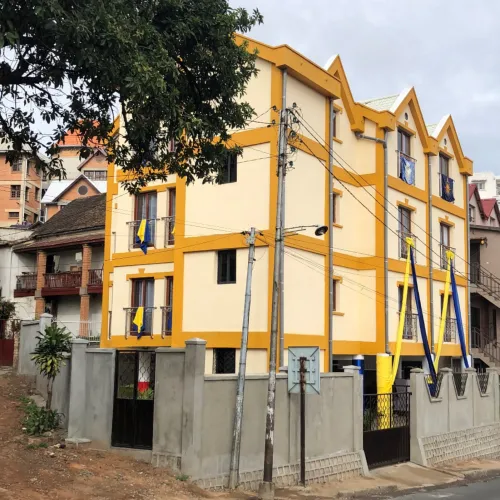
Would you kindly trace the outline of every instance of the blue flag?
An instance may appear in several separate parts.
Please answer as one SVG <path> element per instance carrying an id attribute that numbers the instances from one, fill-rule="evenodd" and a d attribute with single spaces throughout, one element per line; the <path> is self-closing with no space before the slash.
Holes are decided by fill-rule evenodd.
<path id="1" fill-rule="evenodd" d="M 142 219 L 139 226 L 136 236 L 136 243 L 139 244 L 140 249 L 142 250 L 144 254 L 147 254 L 148 245 L 151 239 L 150 230 L 150 225 L 148 220 Z"/>
<path id="2" fill-rule="evenodd" d="M 408 184 L 413 185 L 415 184 L 415 161 L 407 157 L 400 153 L 400 178 Z"/>
<path id="3" fill-rule="evenodd" d="M 453 190 L 454 181 L 450 178 L 443 174 L 441 174 L 441 197 L 446 201 L 450 202 L 454 202 L 455 200 Z"/>

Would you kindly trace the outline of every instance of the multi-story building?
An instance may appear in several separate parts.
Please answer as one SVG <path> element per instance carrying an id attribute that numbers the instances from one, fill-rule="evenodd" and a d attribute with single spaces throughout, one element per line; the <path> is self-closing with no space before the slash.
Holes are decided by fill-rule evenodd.
<path id="1" fill-rule="evenodd" d="M 0 146 L 0 226 L 9 226 L 15 224 L 28 223 L 30 224 L 38 221 L 40 213 L 41 191 L 41 178 L 39 173 L 35 166 L 35 162 L 28 153 L 21 155 L 17 160 L 12 163 L 7 163 L 7 157 L 8 145 L 4 144 Z"/>
<path id="2" fill-rule="evenodd" d="M 471 338 L 474 357 L 478 363 L 500 367 L 500 348 L 498 344 L 498 334 L 500 330 L 500 264 L 497 257 L 500 246 L 500 211 L 496 198 L 482 198 L 477 184 L 470 184 L 469 189 L 470 253 L 471 317 Z"/>
<path id="3" fill-rule="evenodd" d="M 426 127 L 414 88 L 389 98 L 355 102 L 341 62 L 336 56 L 324 70 L 287 46 L 271 47 L 249 39 L 249 50 L 258 49 L 258 75 L 249 82 L 245 98 L 254 107 L 257 118 L 245 130 L 234 131 L 231 140 L 243 148 L 242 156 L 228 159 L 227 174 L 220 185 L 194 183 L 188 186 L 184 180 L 171 175 L 166 182 L 155 182 L 133 197 L 122 188 L 123 172 L 110 165 L 108 173 L 104 285 L 101 347 L 121 348 L 182 347 L 187 339 L 199 336 L 207 341 L 207 370 L 215 373 L 236 371 L 240 347 L 248 246 L 243 232 L 255 227 L 259 230 L 253 275 L 247 372 L 251 373 L 268 371 L 277 193 L 278 114 L 284 102 L 296 118 L 286 178 L 285 227 L 304 229 L 286 234 L 284 266 L 284 347 L 309 345 L 321 348 L 321 370 L 328 370 L 333 362 L 351 364 L 354 356 L 365 356 L 367 385 L 373 377 L 376 353 L 394 352 L 405 270 L 406 248 L 402 242 L 408 235 L 415 242 L 418 283 L 427 332 L 432 340 L 437 337 L 445 279 L 445 251 L 451 247 L 455 253 L 458 291 L 466 332 L 468 328 L 467 243 L 467 176 L 472 174 L 472 161 L 464 156 L 452 118 L 447 116 L 434 126 Z M 407 305 L 401 367 L 422 366 L 424 353 L 421 334 L 417 326 L 415 297 L 410 292 Z M 448 365 L 462 354 L 455 329 L 448 327 L 441 359 Z M 134 241 L 142 219 L 147 219 L 150 229 L 149 249 L 145 255 Z M 142 337 L 133 323 L 138 307 L 144 307 Z M 328 234 L 316 237 L 314 225 L 329 225 Z M 329 234 L 333 234 L 333 249 L 329 249 Z M 453 325 L 454 311 L 451 307 L 449 324 Z M 279 364 L 287 364 L 286 350 Z M 331 189 L 329 169 L 335 178 Z M 399 167 L 410 164 L 410 172 Z"/>
<path id="4" fill-rule="evenodd" d="M 500 175 L 496 175 L 492 172 L 474 172 L 470 179 L 470 183 L 476 185 L 479 191 L 480 196 L 485 199 L 489 199 L 494 198 L 498 204 L 500 201 Z"/>

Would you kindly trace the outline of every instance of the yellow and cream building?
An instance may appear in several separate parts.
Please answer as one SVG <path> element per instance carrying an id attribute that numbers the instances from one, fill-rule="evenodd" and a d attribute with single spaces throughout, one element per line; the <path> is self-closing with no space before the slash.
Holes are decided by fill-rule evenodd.
<path id="1" fill-rule="evenodd" d="M 247 237 L 241 233 L 255 227 L 258 231 L 253 275 L 247 372 L 267 372 L 271 310 L 271 299 L 277 195 L 278 114 L 284 102 L 302 117 L 293 127 L 296 132 L 289 158 L 293 162 L 286 174 L 285 227 L 328 225 L 332 209 L 334 311 L 330 311 L 329 234 L 315 236 L 313 227 L 285 237 L 284 290 L 284 346 L 320 346 L 322 370 L 328 370 L 328 357 L 345 360 L 394 350 L 405 267 L 404 249 L 400 244 L 401 229 L 407 228 L 415 239 L 418 283 L 428 336 L 437 336 L 445 277 L 440 258 L 442 245 L 455 248 L 458 289 L 465 331 L 468 332 L 467 246 L 467 176 L 472 175 L 472 161 L 464 157 L 451 116 L 427 128 L 414 88 L 388 98 L 355 102 L 340 59 L 336 56 L 326 68 L 320 67 L 287 46 L 273 47 L 248 39 L 249 50 L 258 49 L 258 75 L 250 81 L 245 99 L 255 108 L 256 118 L 246 129 L 234 132 L 231 140 L 243 148 L 243 154 L 228 166 L 227 182 L 217 185 L 197 183 L 187 186 L 184 180 L 173 176 L 142 189 L 140 196 L 130 196 L 120 184 L 125 174 L 111 165 L 108 177 L 104 279 L 103 318 L 101 346 L 118 348 L 183 347 L 186 339 L 197 337 L 207 340 L 207 371 L 221 371 L 238 363 L 248 254 Z M 424 353 L 419 329 L 410 317 L 403 344 L 402 359 L 422 359 Z M 156 219 L 151 224 L 153 244 L 145 255 L 133 242 L 141 218 Z M 148 307 L 147 329 L 140 339 L 130 329 L 136 306 Z M 450 333 L 441 353 L 448 359 L 461 356 L 458 336 Z M 401 154 L 415 163 L 414 183 L 400 179 Z M 442 172 L 454 181 L 454 204 L 440 197 Z M 330 202 L 329 143 L 333 143 L 333 196 Z M 409 298 L 408 314 L 417 313 L 413 297 Z M 332 104 L 334 120 L 329 119 Z"/>

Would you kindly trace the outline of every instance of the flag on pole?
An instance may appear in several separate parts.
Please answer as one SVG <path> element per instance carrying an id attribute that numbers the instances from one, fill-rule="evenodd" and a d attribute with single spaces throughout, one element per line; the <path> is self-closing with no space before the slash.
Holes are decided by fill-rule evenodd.
<path id="1" fill-rule="evenodd" d="M 400 178 L 408 184 L 413 185 L 415 184 L 415 161 L 407 157 L 400 153 Z"/>
<path id="2" fill-rule="evenodd" d="M 137 330 L 137 338 L 140 339 L 144 331 L 144 307 L 141 306 L 137 308 L 136 313 L 133 320 L 133 324 L 136 326 Z"/>
<path id="3" fill-rule="evenodd" d="M 151 239 L 150 230 L 150 226 L 147 219 L 142 219 L 139 226 L 136 236 L 136 243 L 138 243 L 140 248 L 144 254 L 147 254 L 148 245 Z"/>
<path id="4" fill-rule="evenodd" d="M 453 189 L 454 182 L 453 179 L 452 179 L 447 176 L 443 174 L 441 174 L 441 192 L 442 198 L 446 201 L 453 202 L 455 201 Z"/>

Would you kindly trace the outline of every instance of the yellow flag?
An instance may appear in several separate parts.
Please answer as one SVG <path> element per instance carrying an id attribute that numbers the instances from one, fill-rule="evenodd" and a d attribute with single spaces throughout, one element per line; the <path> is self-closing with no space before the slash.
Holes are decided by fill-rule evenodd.
<path id="1" fill-rule="evenodd" d="M 136 313 L 133 320 L 133 324 L 137 326 L 137 333 L 140 335 L 143 328 L 144 314 L 144 306 L 143 308 L 142 306 L 137 308 Z"/>

